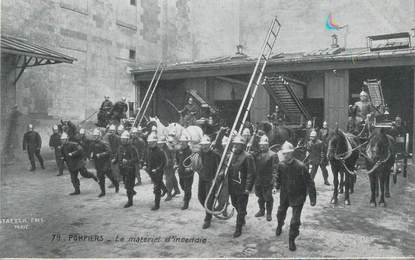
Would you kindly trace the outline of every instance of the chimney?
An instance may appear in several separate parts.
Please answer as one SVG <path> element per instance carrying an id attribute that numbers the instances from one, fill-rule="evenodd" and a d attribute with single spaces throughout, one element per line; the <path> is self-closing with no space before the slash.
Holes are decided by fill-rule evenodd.
<path id="1" fill-rule="evenodd" d="M 338 42 L 338 38 L 336 34 L 334 34 L 332 35 L 331 36 L 332 39 L 331 48 L 337 48 L 339 47 Z"/>
<path id="2" fill-rule="evenodd" d="M 240 44 L 236 46 L 237 50 L 236 55 L 244 55 L 243 50 L 243 45 L 240 45 Z"/>

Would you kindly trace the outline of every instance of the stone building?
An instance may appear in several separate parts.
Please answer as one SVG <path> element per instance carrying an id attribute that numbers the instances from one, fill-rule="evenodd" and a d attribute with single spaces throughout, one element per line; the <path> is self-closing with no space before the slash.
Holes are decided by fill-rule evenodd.
<path id="1" fill-rule="evenodd" d="M 19 109 L 38 129 L 46 141 L 50 126 L 60 119 L 69 119 L 79 123 L 97 110 L 105 94 L 109 94 L 114 102 L 124 96 L 131 102 L 137 102 L 142 97 L 155 66 L 162 59 L 173 71 L 175 65 L 202 63 L 207 60 L 218 60 L 230 58 L 234 55 L 237 45 L 241 45 L 243 54 L 249 57 L 256 57 L 272 17 L 277 15 L 282 24 L 281 32 L 278 38 L 275 53 L 308 53 L 330 47 L 332 31 L 325 29 L 327 15 L 332 14 L 340 25 L 347 25 L 346 29 L 337 31 L 339 46 L 350 49 L 366 47 L 367 36 L 381 34 L 411 31 L 415 23 L 415 0 L 381 1 L 377 0 L 359 1 L 349 1 L 267 0 L 218 0 L 206 1 L 170 0 L 3 0 L 1 4 L 2 24 L 2 33 L 25 39 L 77 59 L 73 64 L 62 64 L 26 69 L 16 84 L 16 100 L 9 102 L 18 104 Z M 169 71 L 160 82 L 160 89 L 170 98 L 175 97 L 174 93 L 184 93 L 184 89 L 198 89 L 211 101 L 216 101 L 231 115 L 244 88 L 243 84 L 253 66 L 248 64 L 240 75 L 232 74 L 233 82 L 215 77 L 207 80 L 202 74 L 173 77 Z M 322 111 L 327 110 L 323 81 L 331 65 L 326 62 L 324 67 L 318 68 L 308 81 L 307 89 L 297 90 L 316 104 L 322 104 Z M 263 90 L 259 94 L 250 117 L 258 119 L 269 110 L 270 100 Z M 162 111 L 160 97 L 154 105 L 153 112 L 174 113 L 170 111 Z M 182 94 L 176 101 L 176 105 L 182 106 L 184 99 Z"/>

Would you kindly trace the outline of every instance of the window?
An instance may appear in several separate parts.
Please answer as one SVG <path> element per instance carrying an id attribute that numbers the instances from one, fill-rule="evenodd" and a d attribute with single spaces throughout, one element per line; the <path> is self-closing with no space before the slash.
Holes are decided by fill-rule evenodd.
<path id="1" fill-rule="evenodd" d="M 130 4 L 134 6 L 136 6 L 136 0 L 130 0 Z"/>
<path id="2" fill-rule="evenodd" d="M 136 58 L 136 51 L 132 49 L 130 49 L 129 52 L 129 59 L 135 60 Z"/>

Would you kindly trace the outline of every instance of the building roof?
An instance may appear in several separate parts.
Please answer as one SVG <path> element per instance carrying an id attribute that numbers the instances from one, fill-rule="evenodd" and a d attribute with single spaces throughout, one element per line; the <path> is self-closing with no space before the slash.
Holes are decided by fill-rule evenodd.
<path id="1" fill-rule="evenodd" d="M 25 62 L 25 67 L 35 66 L 39 65 L 43 65 L 59 63 L 73 63 L 76 59 L 72 57 L 63 54 L 41 46 L 20 38 L 12 37 L 14 36 L 1 35 L 1 53 L 3 53 L 15 55 L 29 57 Z"/>
<path id="2" fill-rule="evenodd" d="M 268 60 L 267 72 L 309 71 L 317 70 L 338 69 L 345 69 L 369 67 L 398 66 L 413 66 L 415 63 L 415 48 L 410 48 L 391 50 L 370 51 L 369 48 L 355 48 L 351 49 L 333 48 L 326 48 L 328 49 L 317 50 L 309 52 L 287 53 L 280 53 L 273 56 Z M 168 65 L 163 74 L 162 79 L 173 79 L 197 77 L 250 74 L 256 62 L 255 58 L 239 55 L 234 56 L 226 56 L 208 60 L 191 62 L 185 62 Z M 131 71 L 137 81 L 146 81 L 152 78 L 156 67 L 149 68 L 135 67 Z"/>

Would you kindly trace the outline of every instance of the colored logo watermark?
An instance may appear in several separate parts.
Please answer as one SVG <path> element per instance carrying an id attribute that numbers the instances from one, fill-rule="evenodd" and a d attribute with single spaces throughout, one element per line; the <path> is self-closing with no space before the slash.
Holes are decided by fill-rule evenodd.
<path id="1" fill-rule="evenodd" d="M 339 30 L 343 28 L 345 26 L 342 26 L 338 25 L 335 19 L 332 15 L 333 14 L 329 14 L 327 17 L 326 21 L 325 26 L 327 30 Z"/>

